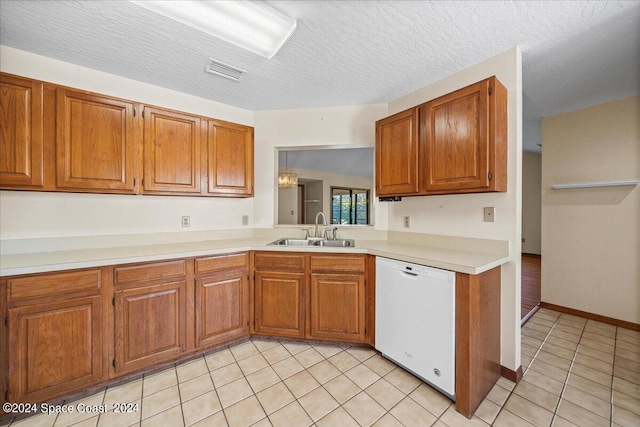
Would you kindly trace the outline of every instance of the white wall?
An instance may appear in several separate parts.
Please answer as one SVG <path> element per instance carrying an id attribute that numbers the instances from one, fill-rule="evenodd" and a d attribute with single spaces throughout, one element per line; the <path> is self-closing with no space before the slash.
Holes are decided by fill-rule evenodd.
<path id="1" fill-rule="evenodd" d="M 390 103 L 388 113 L 392 114 L 433 99 L 491 76 L 495 74 L 508 91 L 508 191 L 504 193 L 494 193 L 413 197 L 404 198 L 402 202 L 389 204 L 388 219 L 389 231 L 408 231 L 403 228 L 403 216 L 411 215 L 411 232 L 503 240 L 509 241 L 511 261 L 502 266 L 501 317 L 501 339 L 502 343 L 501 364 L 515 371 L 520 365 L 520 281 L 521 230 L 522 140 L 522 69 L 520 49 L 516 47 L 508 51 L 461 71 L 431 85 Z M 492 206 L 496 208 L 495 223 L 483 223 L 483 207 Z"/>
<path id="2" fill-rule="evenodd" d="M 255 227 L 272 228 L 278 216 L 277 189 L 278 164 L 276 148 L 291 147 L 321 148 L 326 147 L 373 147 L 375 143 L 375 121 L 387 115 L 387 104 L 383 104 L 287 110 L 256 111 L 254 115 L 255 137 L 255 204 L 261 208 L 255 211 Z M 383 209 L 377 209 L 375 223 L 387 225 Z"/>
<path id="3" fill-rule="evenodd" d="M 191 230 L 210 230 L 240 228 L 242 215 L 249 215 L 252 224 L 254 199 L 236 199 L 154 196 L 95 195 L 83 194 L 0 191 L 0 233 L 2 239 L 136 233 L 182 231 L 180 219 L 183 214 L 191 216 Z M 0 45 L 0 70 L 5 72 L 113 96 L 248 125 L 253 125 L 253 112 L 155 86 L 63 62 Z"/>
<path id="4" fill-rule="evenodd" d="M 523 155 L 522 180 L 522 239 L 525 240 L 522 244 L 522 252 L 530 254 L 541 254 L 541 163 L 542 157 L 540 153 L 524 152 Z"/>
<path id="5" fill-rule="evenodd" d="M 542 301 L 635 323 L 640 325 L 640 186 L 561 190 L 552 190 L 552 184 L 635 179 L 640 178 L 640 96 L 628 98 L 554 116 L 544 118 L 542 122 L 543 145 L 542 160 Z"/>

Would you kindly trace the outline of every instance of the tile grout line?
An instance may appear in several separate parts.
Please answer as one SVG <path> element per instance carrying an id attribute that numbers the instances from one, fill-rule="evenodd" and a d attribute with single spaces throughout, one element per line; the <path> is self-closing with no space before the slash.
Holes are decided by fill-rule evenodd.
<path id="1" fill-rule="evenodd" d="M 178 374 L 178 366 L 177 362 L 174 366 L 177 385 L 176 383 L 178 393 L 179 403 L 180 410 L 183 424 L 183 426 L 186 426 L 186 420 L 184 415 L 183 404 L 180 385 L 181 384 L 179 375 Z M 196 359 L 187 362 L 187 364 L 189 363 L 193 363 Z M 170 408 L 168 409 L 172 409 L 174 408 Z"/>
<path id="2" fill-rule="evenodd" d="M 572 368 L 574 365 L 576 358 L 578 354 L 578 349 L 583 336 L 587 326 L 588 322 L 585 322 L 583 327 L 575 349 L 573 357 L 569 366 L 567 374 L 563 383 L 563 386 L 559 398 L 558 402 L 553 412 L 552 420 L 550 421 L 552 426 L 554 422 L 558 415 L 558 411 L 564 395 L 565 390 L 567 386 L 568 380 L 571 374 Z M 561 315 L 558 319 L 560 319 Z M 554 326 L 555 329 L 555 323 Z"/>
<path id="3" fill-rule="evenodd" d="M 538 355 L 542 347 L 547 340 L 558 321 L 561 315 L 559 315 L 553 323 L 553 324 L 542 341 L 528 365 L 526 370 L 523 374 L 523 378 L 525 373 L 529 370 L 530 366 Z M 511 413 L 515 416 L 519 418 L 528 423 L 528 421 L 518 415 L 511 412 L 505 409 L 506 404 L 513 394 L 514 394 L 517 382 L 512 389 L 507 391 L 510 392 L 502 405 L 501 405 L 499 410 L 491 425 L 493 425 L 498 418 L 500 414 L 504 410 L 505 410 Z M 555 410 L 552 417 L 551 423 L 552 425 L 555 418 Z M 522 332 L 522 325 L 521 330 Z"/>

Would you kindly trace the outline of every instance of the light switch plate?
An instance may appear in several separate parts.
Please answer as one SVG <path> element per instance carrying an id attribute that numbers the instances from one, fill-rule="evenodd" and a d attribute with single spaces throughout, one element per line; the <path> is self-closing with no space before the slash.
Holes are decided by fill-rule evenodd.
<path id="1" fill-rule="evenodd" d="M 247 226 L 249 223 L 249 216 L 247 215 L 242 215 L 242 224 L 243 226 Z"/>
<path id="2" fill-rule="evenodd" d="M 404 228 L 410 228 L 411 221 L 411 217 L 409 216 L 404 216 L 403 219 L 403 224 Z"/>
<path id="3" fill-rule="evenodd" d="M 493 207 L 484 207 L 484 222 L 495 222 L 495 208 Z"/>

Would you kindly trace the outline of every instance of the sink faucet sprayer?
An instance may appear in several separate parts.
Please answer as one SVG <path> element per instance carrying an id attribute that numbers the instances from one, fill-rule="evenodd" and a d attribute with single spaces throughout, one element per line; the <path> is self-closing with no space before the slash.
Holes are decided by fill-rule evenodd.
<path id="1" fill-rule="evenodd" d="M 323 212 L 321 211 L 319 212 L 318 212 L 315 218 L 315 226 L 314 237 L 317 238 L 318 236 L 318 221 L 320 216 L 322 216 L 323 222 L 322 226 L 327 226 L 327 221 L 325 216 Z"/>

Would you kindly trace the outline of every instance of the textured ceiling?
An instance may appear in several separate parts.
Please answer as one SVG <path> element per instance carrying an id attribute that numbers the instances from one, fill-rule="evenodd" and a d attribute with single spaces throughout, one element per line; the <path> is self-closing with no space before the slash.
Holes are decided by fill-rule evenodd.
<path id="1" fill-rule="evenodd" d="M 236 47 L 125 1 L 0 1 L 0 44 L 252 110 L 281 109 L 379 103 L 391 101 L 517 45 L 523 49 L 524 123 L 525 149 L 535 150 L 540 139 L 539 126 L 541 117 L 640 93 L 640 1 L 269 1 L 270 5 L 299 20 L 297 30 L 277 55 L 270 60 Z M 247 71 L 238 83 L 203 72 L 210 57 Z"/>

